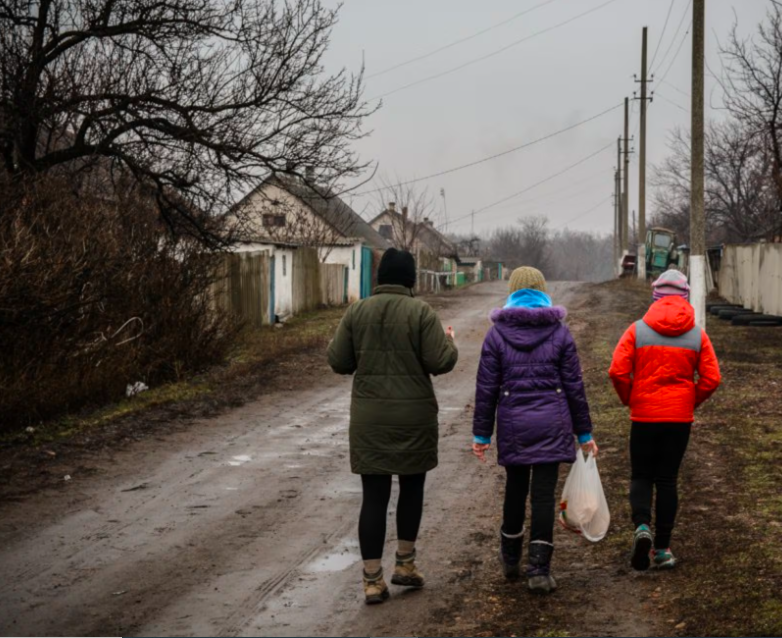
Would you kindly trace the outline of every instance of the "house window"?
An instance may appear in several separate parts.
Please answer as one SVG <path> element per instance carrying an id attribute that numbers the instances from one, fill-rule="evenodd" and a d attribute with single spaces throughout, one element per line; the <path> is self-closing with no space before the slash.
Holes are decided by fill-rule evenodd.
<path id="1" fill-rule="evenodd" d="M 286 255 L 282 255 L 282 274 L 284 278 L 285 276 L 286 278 L 287 274 Z"/>
<path id="2" fill-rule="evenodd" d="M 355 270 L 356 266 L 356 253 L 355 248 L 352 252 L 352 269 Z"/>
<path id="3" fill-rule="evenodd" d="M 379 228 L 379 234 L 384 238 L 389 240 L 393 240 L 393 229 L 391 225 L 381 225 Z"/>
<path id="4" fill-rule="evenodd" d="M 263 227 L 285 227 L 285 215 L 273 214 L 263 214 Z"/>

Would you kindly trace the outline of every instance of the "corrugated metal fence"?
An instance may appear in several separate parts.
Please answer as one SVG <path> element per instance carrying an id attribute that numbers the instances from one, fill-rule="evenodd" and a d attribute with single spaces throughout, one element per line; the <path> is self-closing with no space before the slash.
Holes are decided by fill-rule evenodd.
<path id="1" fill-rule="evenodd" d="M 721 296 L 733 303 L 741 304 L 745 307 L 765 314 L 782 315 L 782 244 L 756 244 L 752 245 L 729 245 L 724 248 L 719 271 L 719 289 Z"/>

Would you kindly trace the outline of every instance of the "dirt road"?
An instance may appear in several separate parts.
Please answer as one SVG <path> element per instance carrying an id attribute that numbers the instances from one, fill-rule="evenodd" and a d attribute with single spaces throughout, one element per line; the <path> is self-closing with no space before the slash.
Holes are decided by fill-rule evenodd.
<path id="1" fill-rule="evenodd" d="M 20 503 L 5 505 L 0 520 L 0 633 L 7 635 L 274 635 L 440 635 L 446 626 L 469 632 L 472 618 L 491 610 L 492 601 L 470 601 L 478 576 L 495 588 L 495 538 L 502 493 L 502 474 L 494 464 L 480 465 L 469 453 L 471 410 L 478 357 L 490 310 L 504 297 L 505 284 L 486 284 L 469 289 L 442 302 L 441 319 L 456 329 L 461 358 L 455 372 L 435 380 L 441 411 L 441 465 L 429 475 L 419 561 L 429 580 L 422 592 L 394 592 L 388 604 L 367 609 L 362 603 L 356 527 L 360 500 L 360 482 L 347 468 L 347 420 L 351 380 L 332 375 L 323 360 L 289 391 L 274 392 L 220 417 L 199 422 L 177 432 L 134 443 L 115 455 L 93 477 L 77 470 L 61 490 L 45 492 Z M 568 592 L 560 595 L 582 606 L 576 626 L 589 627 L 604 635 L 653 635 L 657 630 L 640 608 L 645 596 L 634 591 L 631 582 L 596 564 L 581 542 L 557 530 L 559 573 Z M 574 285 L 553 284 L 551 293 L 557 303 L 578 303 Z M 395 537 L 390 524 L 386 563 L 391 567 Z M 502 595 L 523 595 L 523 586 L 512 591 L 496 577 Z M 589 595 L 598 590 L 599 605 Z"/>
<path id="2" fill-rule="evenodd" d="M 137 443 L 113 459 L 113 465 L 95 477 L 81 477 L 77 471 L 62 492 L 44 494 L 5 509 L 0 526 L 2 581 L 0 585 L 0 633 L 20 635 L 313 635 L 414 633 L 430 618 L 432 597 L 424 592 L 407 596 L 402 617 L 399 596 L 380 609 L 365 609 L 361 603 L 356 532 L 361 483 L 348 470 L 346 433 L 350 380 L 330 374 L 324 363 L 307 381 L 310 390 L 275 393 L 218 418 L 197 423 L 182 432 Z M 442 416 L 442 465 L 430 475 L 421 547 L 423 568 L 428 571 L 432 591 L 458 579 L 463 568 L 450 564 L 457 556 L 454 543 L 470 532 L 471 510 L 488 470 L 472 462 L 466 451 L 475 368 L 489 310 L 502 298 L 504 286 L 498 284 L 475 287 L 452 301 L 441 313 L 444 322 L 456 328 L 461 355 L 457 371 L 436 381 Z"/>

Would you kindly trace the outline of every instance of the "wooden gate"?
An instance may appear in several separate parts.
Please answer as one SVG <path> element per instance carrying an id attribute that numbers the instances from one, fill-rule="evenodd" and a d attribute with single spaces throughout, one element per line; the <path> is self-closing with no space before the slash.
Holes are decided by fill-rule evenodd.
<path id="1" fill-rule="evenodd" d="M 314 310 L 322 305 L 320 266 L 321 267 L 316 248 L 300 248 L 294 251 L 291 273 L 292 275 L 293 315 Z"/>
<path id="2" fill-rule="evenodd" d="M 234 253 L 226 254 L 216 282 L 213 287 L 213 296 L 215 305 L 222 310 L 231 314 L 253 327 L 257 327 L 270 323 L 271 278 L 269 254 L 262 252 Z"/>
<path id="3" fill-rule="evenodd" d="M 346 284 L 346 274 L 348 270 L 346 266 L 342 264 L 326 264 L 320 263 L 320 272 L 321 296 L 323 304 L 331 306 L 339 306 L 345 303 L 347 293 Z"/>

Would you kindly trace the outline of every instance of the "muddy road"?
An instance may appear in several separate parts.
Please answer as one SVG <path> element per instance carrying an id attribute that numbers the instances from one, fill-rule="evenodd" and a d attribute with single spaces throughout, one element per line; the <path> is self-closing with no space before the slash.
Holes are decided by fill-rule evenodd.
<path id="1" fill-rule="evenodd" d="M 441 464 L 429 477 L 420 549 L 421 565 L 428 577 L 428 590 L 396 596 L 379 608 L 363 607 L 356 531 L 361 482 L 348 471 L 347 428 L 350 380 L 331 374 L 324 363 L 293 391 L 272 393 L 218 418 L 198 422 L 185 430 L 140 442 L 114 456 L 111 467 L 92 477 L 75 477 L 60 491 L 44 493 L 17 504 L 5 505 L 0 524 L 0 633 L 7 635 L 341 635 L 416 634 L 430 622 L 433 609 L 470 567 L 458 564 L 460 539 L 468 537 L 483 491 L 493 487 L 489 468 L 474 462 L 469 453 L 470 411 L 479 352 L 489 312 L 504 296 L 505 284 L 476 286 L 448 300 L 440 313 L 444 323 L 455 327 L 461 355 L 456 372 L 435 381 L 441 408 Z M 553 295 L 561 303 L 570 293 L 568 285 L 555 285 Z M 395 538 L 391 524 L 386 561 L 391 563 Z"/>
<path id="2" fill-rule="evenodd" d="M 461 357 L 454 373 L 435 379 L 441 411 L 440 466 L 428 476 L 424 518 L 418 546 L 420 566 L 427 577 L 427 588 L 416 593 L 393 587 L 390 601 L 372 608 L 364 606 L 356 524 L 361 501 L 360 480 L 348 471 L 347 425 L 351 379 L 332 374 L 319 353 L 300 375 L 286 376 L 261 398 L 222 415 L 167 430 L 107 453 L 104 462 L 74 469 L 72 480 L 17 502 L 4 502 L 0 516 L 0 635 L 292 636 L 443 635 L 493 635 L 491 619 L 513 618 L 501 604 L 520 605 L 535 616 L 511 631 L 523 636 L 531 626 L 578 635 L 669 635 L 648 608 L 649 591 L 615 562 L 602 565 L 590 546 L 557 528 L 555 563 L 562 590 L 549 602 L 531 604 L 522 584 L 507 584 L 497 575 L 496 546 L 505 474 L 493 462 L 482 465 L 469 453 L 474 377 L 490 311 L 504 300 L 505 283 L 478 285 L 436 301 L 443 324 L 455 327 Z M 582 312 L 590 312 L 589 286 L 554 282 L 550 290 L 555 302 L 580 309 L 569 321 L 577 341 L 587 337 Z M 396 536 L 391 522 L 384 564 L 391 569 Z"/>

